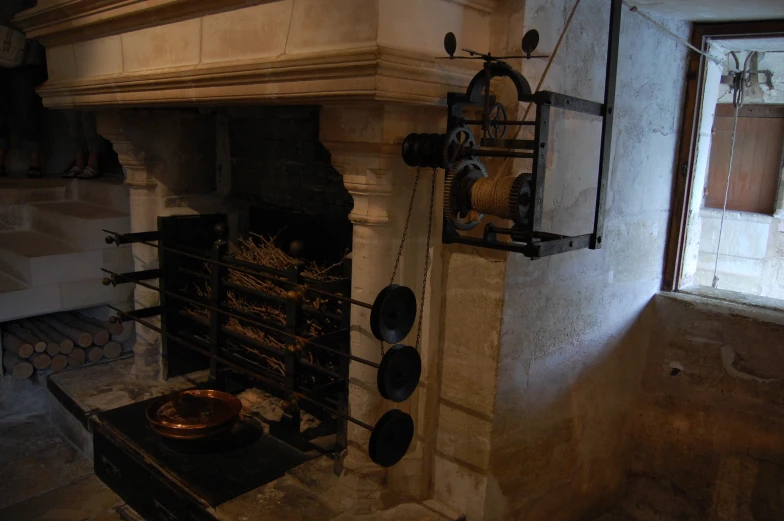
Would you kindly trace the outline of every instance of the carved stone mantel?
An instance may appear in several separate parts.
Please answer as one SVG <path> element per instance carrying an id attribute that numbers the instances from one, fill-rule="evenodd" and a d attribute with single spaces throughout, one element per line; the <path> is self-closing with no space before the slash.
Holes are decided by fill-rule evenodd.
<path id="1" fill-rule="evenodd" d="M 237 0 L 210 2 L 199 0 L 41 0 L 38 7 L 19 14 L 14 22 L 46 45 L 50 79 L 38 90 L 46 106 L 53 108 L 102 108 L 106 107 L 250 103 L 319 104 L 374 101 L 443 106 L 447 91 L 463 90 L 480 65 L 470 61 L 437 60 L 435 56 L 445 56 L 441 40 L 446 31 L 455 31 L 462 46 L 489 49 L 490 25 L 488 13 L 496 0 L 424 0 L 412 3 L 393 0 Z M 429 20 L 427 29 L 411 23 L 412 19 Z"/>

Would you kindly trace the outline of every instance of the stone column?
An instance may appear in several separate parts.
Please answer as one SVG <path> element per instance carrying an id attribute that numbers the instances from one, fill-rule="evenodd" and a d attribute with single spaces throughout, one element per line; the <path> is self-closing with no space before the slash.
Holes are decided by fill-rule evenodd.
<path id="1" fill-rule="evenodd" d="M 215 177 L 215 126 L 211 116 L 168 110 L 121 110 L 100 112 L 98 116 L 99 133 L 111 141 L 125 172 L 126 182 L 130 189 L 130 210 L 131 232 L 157 230 L 157 217 L 171 215 L 220 211 L 220 200 L 214 195 Z M 160 379 L 166 377 L 166 368 L 161 356 L 161 339 L 157 332 L 136 323 L 135 359 L 132 374 L 139 379 Z M 158 250 L 147 245 L 133 244 L 134 270 L 155 269 L 158 265 Z M 159 302 L 158 292 L 137 285 L 134 291 L 134 309 L 156 306 Z M 157 326 L 161 325 L 157 317 L 148 321 Z"/>
<path id="2" fill-rule="evenodd" d="M 159 188 L 154 173 L 160 168 L 161 160 L 149 155 L 147 150 L 131 142 L 134 129 L 129 127 L 129 118 L 123 117 L 123 112 L 116 111 L 99 113 L 98 122 L 100 134 L 112 142 L 113 147 L 124 170 L 126 182 L 129 187 L 131 232 L 143 232 L 157 229 L 156 215 L 158 210 Z M 139 324 L 135 324 L 134 365 L 131 373 L 139 379 L 158 379 L 162 377 L 161 350 L 161 340 L 159 334 L 152 330 Z M 148 246 L 133 244 L 134 271 L 153 269 L 158 266 L 158 250 Z M 134 290 L 134 310 L 159 304 L 158 292 L 137 285 Z M 160 327 L 160 320 L 155 317 L 148 320 L 155 325 Z"/>
<path id="3" fill-rule="evenodd" d="M 344 183 L 354 200 L 353 210 L 349 217 L 353 224 L 353 247 L 352 298 L 372 303 L 378 292 L 389 284 L 407 212 L 415 170 L 406 166 L 401 158 L 400 145 L 409 132 L 442 132 L 443 108 L 399 107 L 387 105 L 373 105 L 361 107 L 325 107 L 321 113 L 320 132 L 321 141 L 331 153 L 333 166 L 343 175 Z M 438 325 L 437 314 L 427 312 L 425 318 L 422 351 L 423 361 L 423 380 L 419 390 L 406 402 L 398 404 L 383 401 L 377 390 L 375 369 L 359 363 L 351 363 L 350 375 L 349 414 L 373 426 L 384 412 L 396 406 L 414 416 L 417 434 L 406 457 L 390 471 L 372 463 L 368 455 L 369 431 L 350 423 L 348 427 L 349 445 L 340 482 L 342 491 L 348 499 L 351 511 L 356 514 L 368 513 L 397 502 L 400 496 L 425 497 L 427 490 L 423 460 L 424 422 L 424 389 L 427 378 L 427 352 L 430 348 L 429 337 L 437 337 Z M 413 288 L 419 303 L 422 285 L 422 271 L 432 170 L 422 171 L 414 212 L 396 282 Z M 369 324 L 370 310 L 353 305 L 351 320 L 351 350 L 354 355 L 378 362 L 381 358 L 379 341 L 373 337 Z M 434 217 L 433 248 L 438 254 L 430 266 L 440 266 L 440 214 Z M 416 326 L 404 343 L 414 345 Z M 429 295 L 430 301 L 440 303 L 440 298 Z M 440 278 L 440 268 L 433 270 Z M 436 198 L 441 198 L 439 185 Z"/>

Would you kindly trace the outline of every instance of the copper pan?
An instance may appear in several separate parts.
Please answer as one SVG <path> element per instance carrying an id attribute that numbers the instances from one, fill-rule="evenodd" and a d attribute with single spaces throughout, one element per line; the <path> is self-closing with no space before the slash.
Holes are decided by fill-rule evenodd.
<path id="1" fill-rule="evenodd" d="M 242 408 L 242 404 L 239 399 L 229 393 L 213 390 L 187 390 L 160 397 L 155 400 L 148 406 L 146 414 L 151 427 L 155 432 L 162 436 L 174 439 L 196 439 L 210 437 L 230 430 L 238 418 Z"/>

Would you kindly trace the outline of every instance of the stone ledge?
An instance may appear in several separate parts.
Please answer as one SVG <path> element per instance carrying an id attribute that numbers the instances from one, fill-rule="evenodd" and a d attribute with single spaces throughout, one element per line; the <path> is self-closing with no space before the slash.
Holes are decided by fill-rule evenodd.
<path id="1" fill-rule="evenodd" d="M 272 2 L 276 0 L 120 0 L 60 0 L 27 10 L 21 13 L 14 19 L 14 23 L 27 34 L 28 38 L 37 39 L 47 47 L 80 42 L 175 22 L 197 17 Z"/>
<path id="2" fill-rule="evenodd" d="M 46 82 L 38 91 L 47 107 L 54 108 L 159 105 L 163 104 L 246 103 L 251 101 L 273 103 L 317 103 L 349 101 L 383 101 L 431 105 L 444 105 L 446 92 L 464 90 L 475 73 L 472 69 L 440 63 L 431 57 L 420 53 L 374 45 L 345 50 L 282 56 L 278 58 L 245 61 L 228 64 L 207 64 L 158 70 L 153 72 L 126 73 L 83 79 Z"/>
<path id="3" fill-rule="evenodd" d="M 665 302 L 670 301 L 680 302 L 700 308 L 704 310 L 722 314 L 741 316 L 762 322 L 779 325 L 784 325 L 784 303 L 780 300 L 705 287 L 697 286 L 691 286 L 676 292 L 661 291 L 655 297 L 657 301 Z"/>

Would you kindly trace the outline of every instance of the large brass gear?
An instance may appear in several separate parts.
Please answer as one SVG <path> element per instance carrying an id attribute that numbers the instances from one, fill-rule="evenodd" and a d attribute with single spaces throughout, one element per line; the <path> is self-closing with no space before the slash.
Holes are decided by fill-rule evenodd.
<path id="1" fill-rule="evenodd" d="M 465 210 L 466 203 L 461 205 L 461 199 L 471 199 L 467 189 L 461 194 L 464 182 L 489 177 L 483 163 L 475 159 L 465 159 L 447 172 L 445 183 L 444 214 L 447 220 L 457 229 L 463 231 L 471 230 L 481 222 L 484 215 L 472 209 Z"/>

